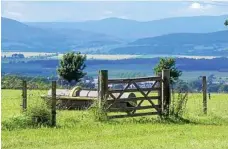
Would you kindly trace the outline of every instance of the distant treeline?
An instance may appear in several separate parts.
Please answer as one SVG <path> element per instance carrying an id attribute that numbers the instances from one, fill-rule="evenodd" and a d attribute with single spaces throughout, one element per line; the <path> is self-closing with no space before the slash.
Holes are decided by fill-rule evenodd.
<path id="1" fill-rule="evenodd" d="M 92 77 L 86 77 L 83 79 L 88 81 L 83 81 L 74 84 L 70 84 L 63 80 L 56 77 L 49 78 L 39 77 L 30 77 L 22 76 L 10 75 L 6 75 L 4 76 L 3 76 L 1 81 L 2 85 L 1 88 L 4 89 L 21 89 L 22 87 L 22 80 L 26 80 L 28 85 L 28 89 L 50 89 L 51 87 L 51 81 L 53 80 L 57 80 L 58 88 L 70 88 L 76 85 L 82 86 L 84 88 L 95 88 L 95 85 Z M 187 82 L 180 80 L 174 84 L 173 88 L 177 91 L 178 90 L 185 90 L 189 92 L 202 92 L 202 78 L 198 78 L 198 79 L 188 82 Z M 214 78 L 209 76 L 207 81 L 208 87 L 208 92 L 223 92 L 228 93 L 228 85 L 223 82 L 222 82 L 215 84 L 213 82 Z"/>
<path id="2" fill-rule="evenodd" d="M 1 84 L 1 88 L 4 89 L 21 89 L 22 87 L 22 80 L 25 80 L 27 83 L 27 88 L 30 89 L 42 89 L 46 90 L 51 88 L 52 81 L 56 79 L 58 88 L 70 88 L 76 85 L 83 86 L 81 87 L 88 88 L 93 88 L 95 87 L 93 83 L 92 85 L 93 79 L 93 78 L 86 76 L 79 82 L 73 82 L 69 83 L 66 81 L 60 78 L 56 77 L 33 77 L 14 75 L 6 75 L 2 76 Z M 86 80 L 88 81 L 83 81 Z"/>
<path id="3" fill-rule="evenodd" d="M 176 63 L 178 68 L 184 71 L 203 70 L 208 70 L 223 71 L 228 72 L 228 58 L 222 58 L 206 59 L 180 58 L 176 58 Z M 116 65 L 118 68 L 118 65 L 126 65 L 143 64 L 141 65 L 148 64 L 152 67 L 147 69 L 151 69 L 153 67 L 158 63 L 159 59 L 160 58 L 135 58 L 137 59 L 133 59 L 113 60 L 87 60 L 86 63 L 87 67 L 91 67 L 97 65 Z M 7 63 L 3 63 L 3 66 L 10 66 L 10 63 L 11 64 L 21 66 L 19 65 L 28 66 L 40 66 L 44 68 L 55 68 L 59 65 L 59 60 L 53 59 L 54 60 L 48 59 L 50 60 L 39 60 L 21 61 L 10 61 Z M 10 69 L 10 67 L 6 68 Z"/>

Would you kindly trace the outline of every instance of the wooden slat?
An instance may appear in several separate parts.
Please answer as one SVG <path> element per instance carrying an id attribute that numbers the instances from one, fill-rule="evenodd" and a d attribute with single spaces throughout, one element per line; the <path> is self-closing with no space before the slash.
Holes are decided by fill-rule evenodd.
<path id="1" fill-rule="evenodd" d="M 109 96 L 114 100 L 116 100 L 116 97 L 111 93 L 109 93 Z"/>
<path id="2" fill-rule="evenodd" d="M 109 116 L 107 117 L 111 119 L 114 118 L 120 118 L 131 117 L 144 116 L 152 115 L 156 115 L 160 114 L 157 112 L 148 112 L 146 113 L 137 113 L 130 115 L 115 115 Z"/>
<path id="3" fill-rule="evenodd" d="M 95 97 L 74 97 L 64 96 L 60 96 L 58 97 L 57 95 L 56 99 L 59 100 L 75 100 L 90 101 L 95 101 L 98 99 Z M 139 97 L 135 98 L 121 98 L 115 101 L 119 102 L 132 101 L 138 100 L 142 100 L 146 98 L 144 97 Z M 153 99 L 155 100 L 161 97 L 157 96 L 151 96 L 153 97 L 148 97 L 148 98 L 153 100 Z M 49 96 L 42 96 L 40 97 L 50 99 L 53 97 Z M 114 99 L 109 99 L 111 98 L 107 99 L 109 101 L 114 101 Z"/>
<path id="4" fill-rule="evenodd" d="M 150 89 L 146 94 L 148 96 L 151 91 L 153 91 L 153 90 L 155 87 L 158 81 L 155 81 L 151 88 Z"/>
<path id="5" fill-rule="evenodd" d="M 155 87 L 157 88 L 141 88 L 141 91 L 158 91 L 162 89 L 159 87 Z M 136 89 L 127 89 L 123 92 L 137 92 L 140 90 Z M 109 90 L 110 93 L 119 93 L 123 90 Z"/>
<path id="6" fill-rule="evenodd" d="M 150 106 L 143 106 L 139 107 L 132 107 L 118 108 L 111 108 L 107 111 L 111 112 L 115 112 L 126 111 L 130 110 L 128 111 L 133 110 L 140 110 L 149 109 L 153 109 L 154 107 Z M 155 107 L 155 108 L 159 108 L 159 105 L 155 105 Z"/>
<path id="7" fill-rule="evenodd" d="M 78 100 L 82 101 L 80 100 L 85 101 L 97 101 L 97 97 L 77 97 L 79 96 L 75 97 L 63 96 L 57 96 L 56 99 L 59 100 Z M 53 97 L 51 96 L 41 96 L 41 98 L 45 98 L 50 99 Z"/>
<path id="8" fill-rule="evenodd" d="M 149 97 L 146 98 L 144 97 L 128 98 L 121 98 L 115 101 L 119 103 L 120 102 L 134 101 L 141 100 L 148 100 L 146 99 L 153 100 L 160 99 L 160 96 L 153 96 Z"/>
<path id="9" fill-rule="evenodd" d="M 119 93 L 118 97 L 114 98 L 114 102 L 113 103 L 109 105 L 107 109 L 109 109 L 112 105 L 116 103 L 116 101 L 125 93 L 125 89 L 126 91 L 131 84 L 131 81 L 129 81 L 127 86 L 125 86 L 124 90 L 121 90 L 120 95 Z M 110 94 L 113 99 L 112 95 L 113 94 L 109 92 L 108 94 Z"/>
<path id="10" fill-rule="evenodd" d="M 110 79 L 109 78 L 108 83 L 112 84 L 127 83 L 130 81 L 137 82 L 153 81 L 160 81 L 161 79 L 161 77 L 141 77 L 143 78 L 138 78 L 124 79 Z"/>
<path id="11" fill-rule="evenodd" d="M 134 81 L 133 83 L 134 85 L 138 90 L 146 99 L 146 100 L 150 102 L 152 106 L 153 105 L 154 107 L 155 104 L 149 99 L 148 98 L 148 97 L 141 89 Z M 156 110 L 158 111 L 157 108 Z M 139 107 L 139 106 L 138 105 L 138 107 Z"/>

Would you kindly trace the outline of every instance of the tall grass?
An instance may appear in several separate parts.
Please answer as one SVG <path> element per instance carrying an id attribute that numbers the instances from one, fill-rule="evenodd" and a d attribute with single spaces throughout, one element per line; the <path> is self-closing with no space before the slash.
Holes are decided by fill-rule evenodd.
<path id="1" fill-rule="evenodd" d="M 51 112 L 50 108 L 46 102 L 38 97 L 38 99 L 36 99 L 36 102 L 31 103 L 26 110 L 21 112 L 21 114 L 15 115 L 7 119 L 2 121 L 2 129 L 10 130 L 24 128 L 32 128 L 44 126 L 50 126 L 51 118 Z"/>
<path id="2" fill-rule="evenodd" d="M 177 148 L 183 148 L 193 149 L 197 148 L 201 149 L 205 148 L 210 149 L 219 148 L 228 148 L 228 109 L 228 94 L 211 94 L 211 100 L 208 100 L 208 114 L 206 115 L 202 114 L 202 94 L 188 93 L 188 100 L 184 111 L 182 117 L 189 120 L 190 122 L 166 120 L 164 121 L 154 116 L 119 119 L 113 119 L 106 122 L 95 121 L 94 117 L 91 117 L 91 111 L 63 110 L 57 110 L 57 125 L 60 126 L 53 129 L 42 125 L 41 126 L 37 125 L 29 127 L 25 127 L 27 122 L 32 122 L 26 117 L 19 117 L 22 115 L 20 106 L 21 100 L 21 91 L 13 90 L 2 90 L 2 123 L 9 121 L 13 122 L 11 119 L 13 116 L 17 128 L 7 129 L 2 129 L 2 148 L 7 149 L 15 148 L 20 149 L 45 149 L 64 148 L 73 149 L 88 148 L 101 149 L 110 148 L 121 149 L 138 148 L 136 149 L 153 148 L 157 149 L 164 148 L 168 148 L 172 149 Z M 41 100 L 39 96 L 46 92 L 33 91 L 29 91 L 28 106 Z M 22 126 L 17 126 L 19 121 Z M 145 105 L 150 103 L 144 102 Z M 9 124 L 8 128 L 13 125 Z"/>

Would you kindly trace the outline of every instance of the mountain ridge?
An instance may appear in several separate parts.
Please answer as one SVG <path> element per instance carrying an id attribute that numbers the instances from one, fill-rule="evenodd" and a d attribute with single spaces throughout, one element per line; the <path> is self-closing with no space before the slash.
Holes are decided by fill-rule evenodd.
<path id="1" fill-rule="evenodd" d="M 121 39 L 113 37 L 100 33 L 100 34 L 87 31 L 83 31 L 78 29 L 53 29 L 41 28 L 22 23 L 18 21 L 7 18 L 2 17 L 2 50 L 5 51 L 12 50 L 35 51 L 54 52 L 67 51 L 84 47 L 96 47 L 108 45 L 113 45 L 117 44 L 122 43 Z"/>
<path id="2" fill-rule="evenodd" d="M 111 50 L 110 53 L 117 54 L 161 54 L 182 55 L 211 55 L 209 56 L 217 55 L 222 56 L 224 55 L 228 56 L 228 30 L 224 30 L 226 31 L 221 31 L 209 33 L 176 33 L 146 38 L 142 38 L 129 43 L 126 46 L 117 48 Z"/>
<path id="3" fill-rule="evenodd" d="M 225 19 L 226 19 L 228 15 L 222 15 L 220 16 L 198 16 L 184 17 L 166 18 L 158 20 L 146 21 L 141 22 L 141 21 L 132 20 L 115 18 L 108 18 L 100 20 L 94 20 L 82 22 L 54 22 L 50 23 L 46 22 L 27 22 L 26 24 L 34 26 L 38 26 L 42 28 L 75 28 L 80 29 L 86 31 L 94 31 L 97 33 L 104 33 L 111 36 L 118 37 L 122 39 L 126 39 L 130 41 L 135 40 L 139 38 L 152 37 L 158 36 L 166 34 L 177 33 L 187 32 L 188 33 L 200 33 L 213 32 L 218 31 L 225 30 L 223 23 Z"/>

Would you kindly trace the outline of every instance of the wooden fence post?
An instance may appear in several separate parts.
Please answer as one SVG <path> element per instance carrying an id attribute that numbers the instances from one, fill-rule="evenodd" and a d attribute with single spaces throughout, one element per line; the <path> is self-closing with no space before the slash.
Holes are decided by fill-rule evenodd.
<path id="1" fill-rule="evenodd" d="M 169 115 L 169 107 L 171 102 L 170 87 L 170 71 L 169 69 L 165 69 L 163 70 L 162 71 L 162 81 L 163 79 L 162 86 L 162 99 L 163 113 Z"/>
<path id="2" fill-rule="evenodd" d="M 22 109 L 24 112 L 27 108 L 27 83 L 24 79 L 22 82 Z"/>
<path id="3" fill-rule="evenodd" d="M 51 104 L 52 102 L 51 107 L 51 112 L 52 116 L 51 123 L 52 126 L 56 126 L 56 81 L 52 81 L 52 99 Z"/>
<path id="4" fill-rule="evenodd" d="M 99 71 L 98 84 L 98 100 L 99 108 L 103 108 L 104 105 L 103 105 L 106 99 L 107 99 L 108 93 L 108 71 L 106 70 L 101 70 Z"/>
<path id="5" fill-rule="evenodd" d="M 202 79 L 202 84 L 203 98 L 203 113 L 206 114 L 207 114 L 207 85 L 206 76 L 203 76 Z"/>
<path id="6" fill-rule="evenodd" d="M 162 94 L 162 93 L 161 89 L 159 90 L 158 91 L 158 96 L 160 97 L 158 101 L 158 104 L 160 109 L 159 113 L 160 112 L 159 114 L 161 115 L 162 114 L 164 109 L 163 108 Z M 160 88 L 162 88 L 162 81 L 159 81 L 157 87 Z M 162 74 L 160 72 L 157 76 L 161 78 L 162 78 Z"/>

